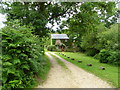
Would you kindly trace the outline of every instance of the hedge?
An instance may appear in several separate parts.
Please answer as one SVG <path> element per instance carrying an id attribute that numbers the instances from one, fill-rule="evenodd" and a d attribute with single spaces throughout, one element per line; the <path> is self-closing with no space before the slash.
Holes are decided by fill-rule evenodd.
<path id="1" fill-rule="evenodd" d="M 25 26 L 20 26 L 20 25 L 17 20 L 13 22 L 9 22 L 7 26 L 3 28 L 1 32 L 2 34 L 2 53 L 3 51 L 2 59 L 3 67 L 2 72 L 3 88 L 27 88 L 31 87 L 36 84 L 34 83 L 36 82 L 35 77 L 37 75 L 44 70 L 44 62 L 45 62 L 43 58 L 42 57 L 44 53 L 44 48 L 43 50 L 42 44 L 38 36 L 36 36 L 32 34 L 32 30 L 33 28 Z"/>

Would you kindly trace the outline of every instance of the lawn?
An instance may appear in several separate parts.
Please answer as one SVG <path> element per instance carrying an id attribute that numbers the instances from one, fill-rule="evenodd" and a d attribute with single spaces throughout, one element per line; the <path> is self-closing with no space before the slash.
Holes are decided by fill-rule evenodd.
<path id="1" fill-rule="evenodd" d="M 66 55 L 67 57 L 64 56 L 60 54 L 58 53 L 60 52 L 55 52 L 55 53 L 68 61 L 87 71 L 94 74 L 95 75 L 99 77 L 104 80 L 105 80 L 110 84 L 115 87 L 118 87 L 118 67 L 116 66 L 108 65 L 110 64 L 99 63 L 99 60 L 94 59 L 93 57 L 87 56 L 85 54 L 81 53 L 64 52 L 61 52 Z M 105 67 L 105 70 L 100 69 L 100 67 Z M 79 63 L 76 61 L 81 60 L 82 62 L 83 63 Z M 92 64 L 92 66 L 87 66 L 87 64 Z M 70 59 L 71 58 L 73 58 L 76 60 L 72 60 Z M 71 57 L 69 58 L 66 58 L 69 57 Z"/>

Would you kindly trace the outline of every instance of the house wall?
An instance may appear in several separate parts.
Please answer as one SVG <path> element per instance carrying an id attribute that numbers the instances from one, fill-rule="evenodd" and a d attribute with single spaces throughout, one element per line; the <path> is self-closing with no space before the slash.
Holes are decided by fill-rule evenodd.
<path id="1" fill-rule="evenodd" d="M 68 45 L 69 40 L 68 39 L 66 43 L 66 39 L 58 39 L 61 40 L 62 44 L 63 42 L 67 47 Z M 52 45 L 55 45 L 56 41 L 56 39 L 52 39 Z"/>

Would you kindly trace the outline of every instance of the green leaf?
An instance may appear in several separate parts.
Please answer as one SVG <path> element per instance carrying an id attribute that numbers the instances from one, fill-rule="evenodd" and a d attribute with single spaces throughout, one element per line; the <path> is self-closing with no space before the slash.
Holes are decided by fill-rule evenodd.
<path id="1" fill-rule="evenodd" d="M 3 62 L 3 66 L 12 66 L 13 64 L 9 62 Z"/>
<path id="2" fill-rule="evenodd" d="M 21 81 L 19 80 L 14 80 L 12 81 L 8 82 L 10 83 L 19 83 Z"/>
<path id="3" fill-rule="evenodd" d="M 2 40 L 2 43 L 6 43 L 8 41 L 6 40 Z"/>
<path id="4" fill-rule="evenodd" d="M 7 76 L 9 74 L 14 74 L 16 77 L 17 74 L 15 70 L 16 69 L 11 69 L 9 68 L 7 72 Z"/>
<path id="5" fill-rule="evenodd" d="M 20 59 L 13 59 L 13 63 L 16 64 L 20 64 L 20 62 L 21 64 Z"/>
<path id="6" fill-rule="evenodd" d="M 6 82 L 8 78 L 5 76 L 4 77 L 3 75 L 2 80 L 4 84 Z"/>
<path id="7" fill-rule="evenodd" d="M 21 80 L 12 80 L 14 81 L 10 81 L 9 83 L 14 89 L 15 86 L 19 86 L 22 82 Z"/>
<path id="8" fill-rule="evenodd" d="M 12 40 L 12 38 L 8 37 L 5 38 L 8 39 Z"/>
<path id="9" fill-rule="evenodd" d="M 27 55 L 23 53 L 21 53 L 20 56 L 27 57 Z"/>
<path id="10" fill-rule="evenodd" d="M 16 45 L 14 44 L 9 44 L 9 47 L 16 47 Z"/>
<path id="11" fill-rule="evenodd" d="M 27 65 L 22 65 L 21 68 L 24 69 L 30 70 L 30 67 L 26 64 Z"/>
<path id="12" fill-rule="evenodd" d="M 18 53 L 21 53 L 21 51 L 19 50 L 15 51 Z"/>
<path id="13" fill-rule="evenodd" d="M 3 61 L 6 61 L 11 59 L 13 58 L 9 55 L 3 55 L 2 57 Z"/>

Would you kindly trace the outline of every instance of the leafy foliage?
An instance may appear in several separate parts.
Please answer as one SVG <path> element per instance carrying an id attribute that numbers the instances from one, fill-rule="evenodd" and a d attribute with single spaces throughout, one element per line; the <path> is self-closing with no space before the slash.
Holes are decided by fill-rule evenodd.
<path id="1" fill-rule="evenodd" d="M 2 32 L 2 45 L 3 57 L 2 55 L 3 71 L 2 75 L 3 77 L 3 88 L 27 88 L 35 84 L 35 80 L 34 76 L 39 74 L 39 72 L 44 72 L 43 70 L 45 61 L 43 57 L 42 59 L 42 54 L 43 56 L 44 52 L 43 46 L 38 36 L 33 35 L 31 31 L 32 27 L 26 26 L 20 26 L 18 20 L 14 20 L 16 21 L 10 22 L 7 24 L 9 25 L 3 28 L 1 34 Z"/>
<path id="2" fill-rule="evenodd" d="M 31 24 L 34 28 L 33 33 L 39 35 L 41 37 L 42 37 L 46 36 L 49 31 L 50 33 L 50 30 L 46 28 L 47 23 L 51 23 L 53 25 L 55 21 L 58 23 L 60 23 L 60 17 L 66 17 L 66 15 L 67 13 L 70 17 L 70 14 L 76 11 L 76 7 L 78 7 L 77 4 L 79 3 L 73 3 L 69 2 L 67 3 L 63 2 L 59 3 L 55 2 L 51 2 L 47 1 L 49 2 L 14 2 L 10 3 L 6 2 L 5 3 L 1 3 L 1 7 L 3 5 L 2 9 L 2 13 L 7 13 L 7 19 L 9 22 L 12 18 L 12 20 L 19 19 L 21 23 L 21 24 L 26 25 L 27 25 Z M 7 7 L 4 7 L 5 6 Z"/>
<path id="3" fill-rule="evenodd" d="M 111 28 L 101 32 L 99 32 L 97 37 L 98 39 L 99 46 L 97 47 L 100 51 L 101 48 L 105 48 L 111 50 L 109 49 L 116 50 L 118 49 L 118 24 L 115 24 L 111 26 Z"/>
<path id="4" fill-rule="evenodd" d="M 54 45 L 49 45 L 47 48 L 47 50 L 52 51 L 56 51 L 56 46 Z"/>
<path id="5" fill-rule="evenodd" d="M 66 48 L 66 46 L 63 42 L 60 46 L 64 48 Z"/>
<path id="6" fill-rule="evenodd" d="M 110 45 L 105 45 L 102 43 L 107 41 L 107 43 L 111 44 L 111 48 L 114 46 L 118 46 L 117 45 L 112 45 L 113 43 L 115 44 L 116 42 L 117 35 L 115 34 L 119 33 L 117 31 L 117 27 L 116 29 L 114 28 L 118 26 L 112 24 L 115 24 L 117 20 L 117 15 L 119 11 L 118 11 L 116 7 L 116 3 L 114 2 L 107 2 L 109 3 L 103 2 L 83 2 L 78 9 L 79 11 L 70 18 L 68 18 L 68 20 L 63 22 L 62 26 L 66 26 L 70 29 L 65 30 L 64 32 L 68 34 L 70 38 L 71 41 L 75 40 L 76 41 L 75 43 L 81 50 L 82 51 L 86 51 L 88 55 L 92 55 L 93 56 L 98 53 L 99 53 L 100 50 L 110 46 Z M 114 37 L 115 41 L 114 39 L 112 43 L 112 39 L 110 40 L 111 37 L 113 37 Z M 109 37 L 109 41 L 107 37 L 107 36 Z M 94 54 L 92 51 L 93 48 Z M 112 35 L 110 36 L 110 32 L 111 34 Z M 113 25 L 112 28 L 111 25 Z M 115 33 L 113 34 L 112 34 L 113 32 Z M 107 35 L 108 34 L 109 34 L 109 36 Z M 115 32 L 113 31 L 115 30 Z M 106 37 L 106 41 L 105 39 Z M 116 48 L 118 47 L 114 47 Z M 68 32 L 65 32 L 66 31 Z M 102 34 L 103 33 L 105 34 Z"/>
<path id="7" fill-rule="evenodd" d="M 119 52 L 118 43 L 118 24 L 113 24 L 115 25 L 112 25 L 110 29 L 106 28 L 102 25 L 97 26 L 97 28 L 96 32 L 93 32 L 89 33 L 82 37 L 81 47 L 85 49 L 87 54 L 87 55 L 94 56 L 94 54 L 96 59 L 96 57 L 101 61 L 99 62 L 107 63 L 116 64 L 116 66 L 118 62 L 119 64 L 118 55 L 117 53 Z"/>
<path id="8" fill-rule="evenodd" d="M 102 63 L 108 63 L 107 57 L 111 56 L 110 55 L 110 52 L 104 49 L 102 50 L 101 51 L 99 54 L 101 64 Z"/>
<path id="9" fill-rule="evenodd" d="M 119 52 L 117 51 L 112 51 L 104 49 L 102 49 L 98 55 L 97 54 L 96 58 L 99 59 L 101 63 L 109 63 L 115 65 L 120 65 L 119 60 L 120 62 L 119 57 Z"/>
<path id="10" fill-rule="evenodd" d="M 81 4 L 81 5 L 78 9 L 81 11 L 75 14 L 70 18 L 66 21 L 63 22 L 62 26 L 66 25 L 69 29 L 62 31 L 66 33 L 69 35 L 70 39 L 73 42 L 75 39 L 75 43 L 80 49 L 80 51 L 85 51 L 86 54 L 90 56 L 99 56 L 99 51 L 101 54 L 102 50 L 103 49 L 107 50 L 106 51 L 103 56 L 105 56 L 105 58 L 107 58 L 109 57 L 109 61 L 113 63 L 113 64 L 119 61 L 117 60 L 112 62 L 112 57 L 116 58 L 116 60 L 118 56 L 115 53 L 114 55 L 116 56 L 111 56 L 112 55 L 111 52 L 115 52 L 114 53 L 119 51 L 118 48 L 118 24 L 115 24 L 117 19 L 117 15 L 119 12 L 116 7 L 116 3 L 114 2 L 107 2 L 109 3 L 103 2 L 85 2 Z M 107 56 L 107 52 L 109 53 L 111 57 Z M 103 62 L 105 61 L 105 63 L 107 59 L 104 59 Z M 103 57 L 99 58 L 102 59 L 102 58 Z"/>
<path id="11" fill-rule="evenodd" d="M 38 74 L 38 72 L 44 72 L 45 61 L 43 57 L 42 56 L 44 53 L 43 46 L 45 43 L 49 38 L 44 39 L 44 37 L 50 33 L 50 31 L 47 26 L 48 23 L 51 23 L 53 26 L 55 22 L 59 24 L 61 20 L 62 17 L 67 17 L 68 19 L 67 21 L 63 22 L 63 24 L 59 27 L 62 28 L 65 26 L 69 28 L 70 29 L 64 31 L 69 35 L 70 39 L 69 45 L 73 46 L 72 45 L 72 43 L 75 39 L 75 46 L 76 46 L 82 51 L 86 51 L 87 55 L 91 55 L 92 56 L 96 55 L 96 57 L 98 56 L 101 62 L 107 62 L 117 64 L 118 62 L 118 44 L 117 40 L 118 36 L 118 32 L 116 27 L 117 15 L 119 12 L 116 8 L 116 3 L 114 2 L 82 2 L 74 3 L 68 2 L 70 3 L 63 2 L 57 3 L 59 2 L 51 2 L 47 1 L 49 2 L 14 2 L 10 3 L 6 2 L 1 4 L 1 7 L 3 4 L 2 13 L 7 13 L 7 18 L 6 27 L 2 29 L 2 32 L 1 32 L 3 36 L 2 45 L 3 54 L 2 58 L 3 64 L 3 87 L 6 88 L 23 88 L 28 87 L 34 84 L 35 82 L 34 76 Z M 49 46 L 49 50 L 54 50 L 56 46 Z M 10 22 L 8 21 L 15 20 L 17 19 L 22 23 L 18 23 L 18 21 Z M 46 45 L 50 44 L 50 42 L 46 42 Z M 116 24 L 114 25 L 111 27 L 112 24 Z"/>

